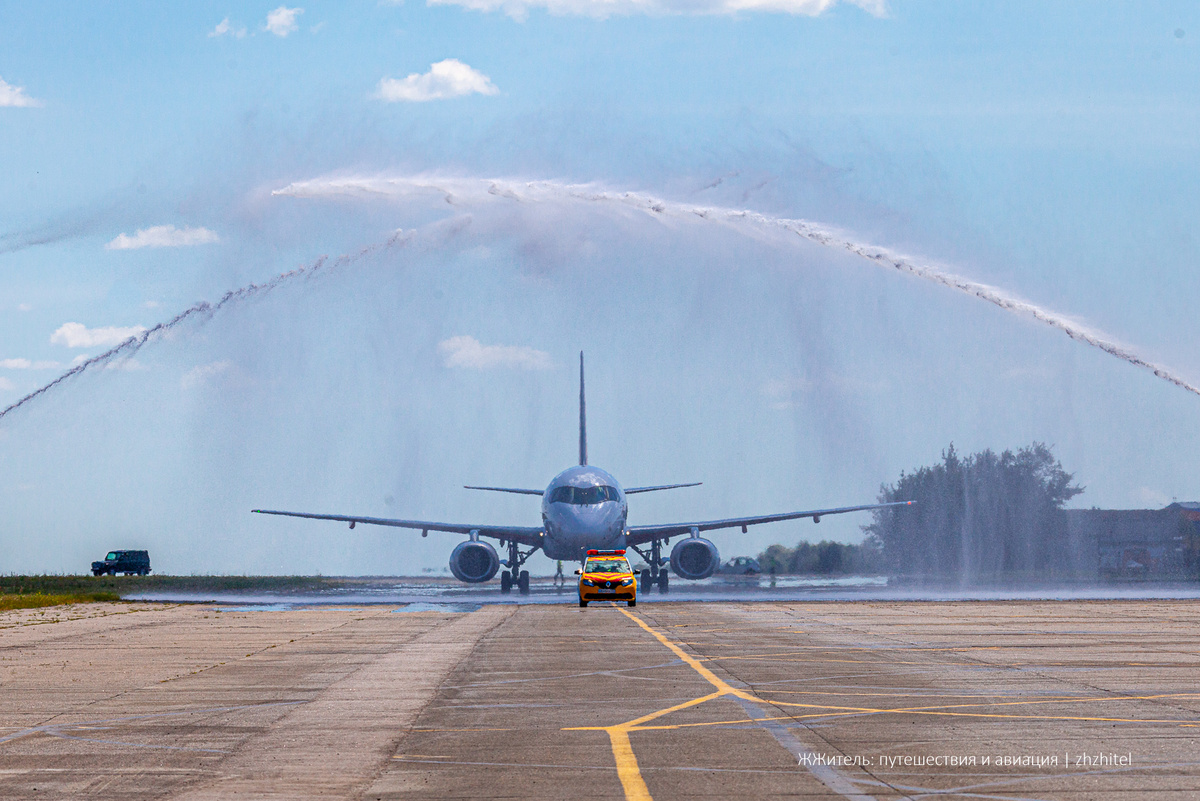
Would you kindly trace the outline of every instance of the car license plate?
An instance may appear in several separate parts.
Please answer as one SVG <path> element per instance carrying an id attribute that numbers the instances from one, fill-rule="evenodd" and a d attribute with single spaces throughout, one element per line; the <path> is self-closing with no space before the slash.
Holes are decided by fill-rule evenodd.
<path id="1" fill-rule="evenodd" d="M 616 590 L 615 588 L 599 588 L 599 592 L 603 594 L 615 594 Z"/>

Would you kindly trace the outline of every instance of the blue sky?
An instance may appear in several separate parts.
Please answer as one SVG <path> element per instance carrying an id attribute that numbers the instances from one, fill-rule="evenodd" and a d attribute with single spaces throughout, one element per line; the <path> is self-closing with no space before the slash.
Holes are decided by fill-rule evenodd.
<path id="1" fill-rule="evenodd" d="M 573 458 L 573 354 L 588 351 L 593 460 L 629 484 L 704 480 L 704 489 L 637 498 L 637 523 L 862 502 L 905 469 L 932 462 L 952 440 L 961 452 L 1047 441 L 1087 490 L 1077 505 L 1131 508 L 1197 498 L 1197 397 L 1022 315 L 779 232 L 662 218 L 616 205 L 547 198 L 521 204 L 467 191 L 452 204 L 437 192 L 272 194 L 298 182 L 390 179 L 470 187 L 485 179 L 556 182 L 821 223 L 1035 303 L 1098 331 L 1194 384 L 1200 383 L 1198 292 L 1200 13 L 1193 4 L 726 2 L 409 2 L 394 4 L 6 4 L 0 12 L 0 404 L 8 405 L 130 333 L 166 320 L 194 304 L 329 256 L 328 268 L 189 322 L 108 369 L 91 369 L 0 421 L 0 504 L 12 570 L 73 571 L 109 547 L 151 547 L 170 571 L 377 573 L 442 568 L 454 542 L 251 518 L 256 506 L 519 523 L 536 520 L 536 504 L 459 491 L 461 483 L 542 485 Z M 809 536 L 856 540 L 861 519 L 734 533 L 718 543 L 727 556 Z M 404 241 L 333 263 L 397 235 Z"/>

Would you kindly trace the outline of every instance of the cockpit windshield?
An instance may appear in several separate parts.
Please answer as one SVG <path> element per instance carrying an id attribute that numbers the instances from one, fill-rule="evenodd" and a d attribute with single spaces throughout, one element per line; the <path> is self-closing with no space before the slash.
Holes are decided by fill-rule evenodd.
<path id="1" fill-rule="evenodd" d="M 627 560 L 621 559 L 589 559 L 586 564 L 583 572 L 588 573 L 630 573 L 631 569 Z"/>
<path id="2" fill-rule="evenodd" d="M 565 486 L 558 487 L 551 493 L 550 503 L 567 503 L 577 505 L 593 505 L 608 501 L 619 501 L 619 491 L 614 487 L 605 485 L 603 486 L 577 487 Z"/>

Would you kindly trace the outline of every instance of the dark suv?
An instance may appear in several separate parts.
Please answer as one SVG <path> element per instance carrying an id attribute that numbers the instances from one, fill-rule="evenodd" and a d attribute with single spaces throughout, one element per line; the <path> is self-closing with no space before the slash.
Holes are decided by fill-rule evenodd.
<path id="1" fill-rule="evenodd" d="M 119 572 L 128 575 L 148 575 L 150 571 L 150 562 L 147 550 L 119 550 L 109 552 L 104 560 L 93 562 L 91 568 L 93 575 L 98 576 L 105 574 L 114 575 Z"/>

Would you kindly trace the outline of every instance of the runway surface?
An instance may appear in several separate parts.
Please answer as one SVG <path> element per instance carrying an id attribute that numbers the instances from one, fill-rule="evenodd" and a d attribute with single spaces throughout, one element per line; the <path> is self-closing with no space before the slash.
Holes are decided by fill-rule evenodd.
<path id="1" fill-rule="evenodd" d="M 732 601 L 751 602 L 776 601 L 1083 600 L 1200 600 L 1200 584 L 1190 583 L 1136 582 L 955 589 L 937 586 L 893 585 L 884 577 L 717 576 L 698 581 L 673 580 L 668 594 L 671 601 Z M 569 583 L 556 583 L 551 577 L 532 577 L 530 595 L 502 594 L 498 581 L 470 585 L 442 577 L 327 578 L 332 587 L 295 592 L 186 591 L 163 589 L 121 593 L 124 599 L 175 602 L 215 602 L 239 605 L 271 604 L 277 607 L 313 604 L 396 604 L 419 603 L 507 604 L 522 603 L 575 604 L 576 588 Z M 659 601 L 657 590 L 647 596 Z"/>
<path id="2" fill-rule="evenodd" d="M 649 598 L 634 609 L 597 603 L 587 609 L 553 604 L 245 607 L 135 603 L 0 613 L 0 798 L 631 798 L 948 798 L 1043 799 L 1194 798 L 1200 796 L 1200 605 L 1199 601 L 757 602 L 681 603 Z"/>

